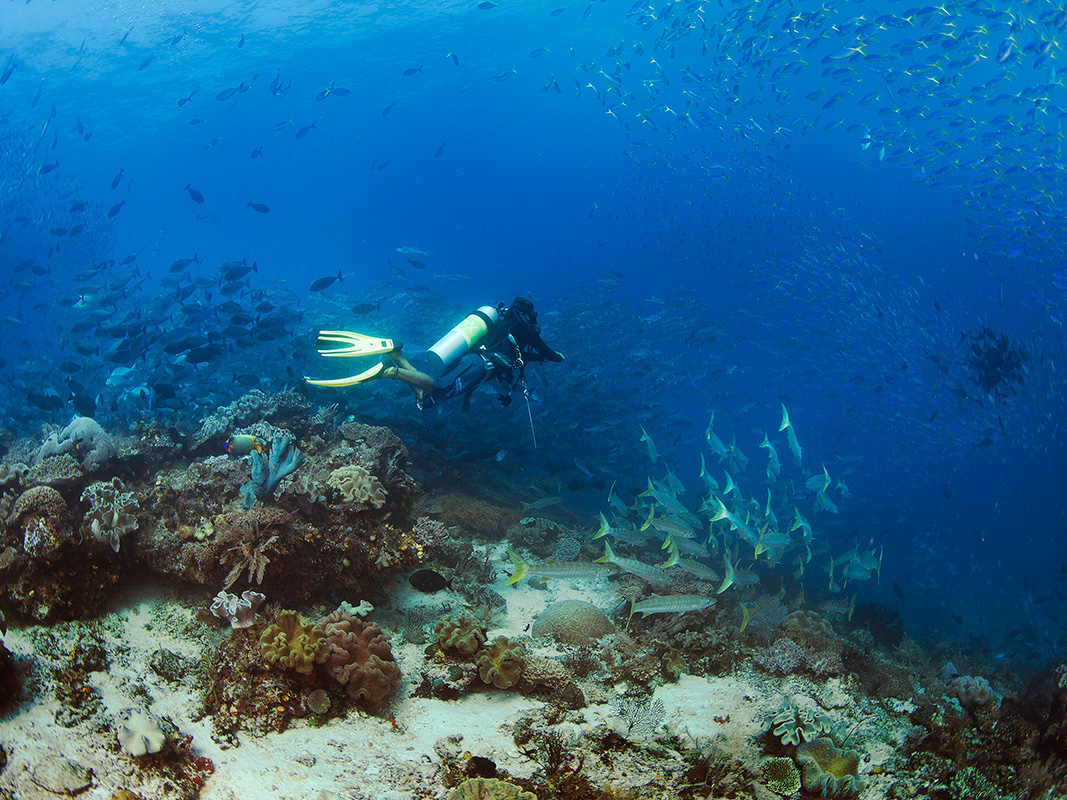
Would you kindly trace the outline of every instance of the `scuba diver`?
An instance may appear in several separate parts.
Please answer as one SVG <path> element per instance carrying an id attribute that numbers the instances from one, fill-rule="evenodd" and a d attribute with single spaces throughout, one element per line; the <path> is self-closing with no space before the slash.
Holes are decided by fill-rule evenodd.
<path id="1" fill-rule="evenodd" d="M 546 361 L 561 363 L 565 358 L 542 340 L 533 303 L 526 298 L 516 297 L 509 308 L 500 303 L 495 306 L 483 306 L 472 312 L 427 351 L 426 358 L 439 374 L 436 378 L 415 368 L 402 353 L 401 342 L 342 331 L 321 331 L 318 341 L 344 344 L 348 346 L 318 350 L 324 357 L 385 355 L 381 361 L 363 372 L 347 378 L 326 380 L 304 378 L 308 384 L 330 387 L 344 387 L 375 379 L 394 379 L 406 383 L 413 391 L 420 410 L 455 397 L 464 396 L 463 411 L 467 412 L 473 391 L 489 378 L 496 379 L 500 405 L 509 406 L 514 389 L 520 385 L 526 398 L 525 369 L 527 363 Z"/>

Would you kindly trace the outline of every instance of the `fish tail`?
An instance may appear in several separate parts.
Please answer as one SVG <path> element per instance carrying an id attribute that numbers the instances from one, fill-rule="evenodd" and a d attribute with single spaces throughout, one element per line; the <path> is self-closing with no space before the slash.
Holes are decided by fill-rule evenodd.
<path id="1" fill-rule="evenodd" d="M 596 533 L 592 538 L 595 539 L 604 537 L 611 531 L 603 512 L 600 512 L 600 527 Z"/>
<path id="2" fill-rule="evenodd" d="M 744 632 L 749 622 L 750 616 L 748 605 L 741 605 L 742 613 L 742 622 L 740 627 L 739 632 Z"/>
<path id="3" fill-rule="evenodd" d="M 511 585 L 523 579 L 526 575 L 528 564 L 525 560 L 514 551 L 509 548 L 508 552 L 513 561 L 514 569 L 514 573 L 506 580 L 506 585 Z"/>
<path id="4" fill-rule="evenodd" d="M 594 560 L 594 563 L 613 563 L 615 555 L 612 550 L 609 542 L 605 541 L 605 555 Z"/>

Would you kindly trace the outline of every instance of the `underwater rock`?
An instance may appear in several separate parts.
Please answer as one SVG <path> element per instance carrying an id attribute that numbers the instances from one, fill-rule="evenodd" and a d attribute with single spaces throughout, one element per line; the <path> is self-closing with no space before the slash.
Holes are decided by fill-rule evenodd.
<path id="1" fill-rule="evenodd" d="M 359 464 L 378 477 L 388 493 L 396 498 L 395 502 L 405 503 L 415 488 L 415 482 L 407 473 L 410 463 L 409 451 L 401 439 L 387 427 L 366 425 L 354 422 L 348 422 L 340 426 L 340 432 L 354 451 L 354 462 Z"/>
<path id="2" fill-rule="evenodd" d="M 273 423 L 286 424 L 292 429 L 306 431 L 311 404 L 297 392 L 289 391 L 273 394 L 254 389 L 202 420 L 200 427 L 191 439 L 190 447 L 195 450 L 206 449 L 210 445 L 220 452 L 223 440 L 235 429 L 261 420 Z"/>
<path id="3" fill-rule="evenodd" d="M 523 659 L 525 651 L 521 644 L 510 642 L 505 636 L 497 636 L 488 647 L 477 653 L 475 662 L 478 666 L 480 678 L 484 683 L 491 684 L 500 689 L 508 689 L 514 687 L 519 681 L 522 675 Z"/>
<path id="4" fill-rule="evenodd" d="M 48 457 L 57 455 L 70 454 L 78 458 L 83 469 L 88 473 L 97 472 L 107 465 L 117 454 L 117 449 L 110 435 L 91 417 L 77 417 L 58 434 L 54 433 L 43 443 L 36 456 L 35 463 L 39 464 Z"/>
<path id="5" fill-rule="evenodd" d="M 801 744 L 797 749 L 796 758 L 801 767 L 803 788 L 807 791 L 819 794 L 824 797 L 847 798 L 857 795 L 864 787 L 864 783 L 857 774 L 860 758 L 858 752 L 838 748 L 830 738 L 819 738 Z"/>
<path id="6" fill-rule="evenodd" d="M 55 758 L 33 766 L 30 773 L 30 781 L 44 791 L 56 795 L 73 797 L 89 789 L 92 785 L 93 773 L 91 769 L 57 754 Z"/>
<path id="7" fill-rule="evenodd" d="M 352 464 L 332 471 L 327 482 L 332 487 L 338 490 L 345 502 L 371 506 L 375 508 L 380 508 L 386 503 L 386 492 L 381 482 L 365 468 L 357 464 Z"/>
<path id="8" fill-rule="evenodd" d="M 323 645 L 324 634 L 321 629 L 292 611 L 282 611 L 274 623 L 267 627 L 260 639 L 261 653 L 265 660 L 302 674 L 310 674 Z"/>
<path id="9" fill-rule="evenodd" d="M 345 687 L 349 696 L 373 709 L 379 709 L 385 706 L 400 684 L 401 675 L 392 653 L 388 638 L 376 624 L 340 609 L 320 621 L 315 629 L 323 634 L 324 639 L 316 661 L 325 665 L 330 676 Z"/>
<path id="10" fill-rule="evenodd" d="M 533 624 L 531 632 L 534 637 L 550 637 L 561 643 L 576 646 L 583 646 L 591 644 L 602 637 L 615 632 L 615 627 L 611 621 L 600 609 L 588 602 L 576 600 L 565 600 L 548 607 L 538 615 Z"/>

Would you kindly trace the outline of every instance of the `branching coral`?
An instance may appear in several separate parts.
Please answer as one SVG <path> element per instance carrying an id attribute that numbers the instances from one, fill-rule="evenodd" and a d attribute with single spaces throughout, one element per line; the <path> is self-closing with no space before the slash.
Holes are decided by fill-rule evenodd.
<path id="1" fill-rule="evenodd" d="M 84 523 L 98 540 L 107 541 L 115 552 L 119 552 L 121 536 L 137 529 L 138 523 L 135 513 L 138 507 L 137 502 L 133 495 L 122 491 L 123 487 L 118 477 L 109 482 L 98 482 L 89 486 L 82 494 L 82 501 L 90 504 Z"/>
<path id="2" fill-rule="evenodd" d="M 521 644 L 511 642 L 505 637 L 498 635 L 488 647 L 478 652 L 475 659 L 481 680 L 485 683 L 493 685 L 500 689 L 512 688 L 519 682 L 522 673 L 524 650 Z"/>
<path id="3" fill-rule="evenodd" d="M 380 509 L 386 502 L 386 490 L 378 479 L 365 468 L 357 464 L 353 464 L 333 470 L 328 480 L 328 484 L 339 491 L 345 502 L 367 505 Z"/>
<path id="4" fill-rule="evenodd" d="M 315 629 L 323 635 L 323 644 L 315 661 L 324 664 L 332 678 L 346 687 L 347 694 L 354 700 L 361 701 L 372 707 L 382 707 L 399 686 L 401 675 L 393 657 L 388 638 L 377 625 L 343 610 L 338 610 L 318 623 Z"/>
<path id="5" fill-rule="evenodd" d="M 322 648 L 324 639 L 323 631 L 292 611 L 283 611 L 275 622 L 266 629 L 260 639 L 262 657 L 266 660 L 302 674 L 311 674 L 317 656 Z"/>
<path id="6" fill-rule="evenodd" d="M 248 509 L 252 508 L 257 500 L 264 500 L 271 497 L 279 482 L 297 468 L 303 461 L 303 453 L 296 448 L 291 438 L 284 436 L 278 436 L 272 441 L 268 457 L 261 452 L 254 451 L 250 454 L 251 464 L 251 476 L 249 482 L 241 487 L 244 507 Z"/>

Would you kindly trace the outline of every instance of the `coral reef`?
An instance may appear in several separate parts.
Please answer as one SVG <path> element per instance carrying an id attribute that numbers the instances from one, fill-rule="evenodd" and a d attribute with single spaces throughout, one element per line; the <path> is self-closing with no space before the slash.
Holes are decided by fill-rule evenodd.
<path id="1" fill-rule="evenodd" d="M 565 600 L 551 605 L 538 615 L 533 624 L 531 632 L 534 637 L 550 637 L 561 643 L 574 646 L 582 646 L 589 645 L 607 635 L 615 632 L 615 626 L 602 611 L 588 602 L 575 600 Z"/>
<path id="2" fill-rule="evenodd" d="M 473 656 L 482 646 L 486 640 L 486 626 L 472 617 L 464 615 L 456 617 L 444 617 L 436 623 L 435 634 L 437 642 L 441 649 L 447 651 L 452 650 L 464 656 Z"/>
<path id="3" fill-rule="evenodd" d="M 116 554 L 120 548 L 121 536 L 136 530 L 139 524 L 136 514 L 138 507 L 137 501 L 131 493 L 124 492 L 122 483 L 117 477 L 108 482 L 99 482 L 91 484 L 82 494 L 81 501 L 90 504 L 82 524 L 98 539 L 107 542 Z"/>
<path id="4" fill-rule="evenodd" d="M 994 702 L 999 703 L 1002 698 L 992 687 L 986 678 L 978 676 L 960 676 L 951 681 L 950 689 L 964 707 L 984 706 Z"/>
<path id="5" fill-rule="evenodd" d="M 324 665 L 330 676 L 345 688 L 351 699 L 364 702 L 370 708 L 379 709 L 387 705 L 400 683 L 400 672 L 392 653 L 388 638 L 378 626 L 344 610 L 338 610 L 318 623 L 315 629 L 323 635 L 322 645 L 315 660 Z"/>
<path id="6" fill-rule="evenodd" d="M 264 594 L 248 590 L 244 591 L 240 598 L 222 589 L 213 600 L 209 610 L 212 615 L 218 618 L 227 620 L 233 629 L 245 628 L 250 627 L 255 623 L 258 606 L 266 599 Z"/>
<path id="7" fill-rule="evenodd" d="M 790 702 L 785 704 L 769 721 L 768 729 L 775 738 L 783 745 L 791 745 L 796 746 L 813 740 L 821 734 L 830 732 L 832 728 L 832 721 L 824 715 L 808 709 L 802 709 Z"/>
<path id="8" fill-rule="evenodd" d="M 51 434 L 37 452 L 35 463 L 39 464 L 51 456 L 69 454 L 78 459 L 83 469 L 89 473 L 99 472 L 117 455 L 117 449 L 112 439 L 96 421 L 90 417 L 77 417 L 59 432 Z"/>
<path id="9" fill-rule="evenodd" d="M 109 548 L 101 548 L 95 538 L 78 535 L 75 521 L 61 493 L 51 486 L 42 485 L 22 491 L 12 505 L 0 544 L 0 592 L 15 609 L 38 620 L 91 616 L 106 598 L 112 585 L 118 580 L 120 567 Z"/>
<path id="10" fill-rule="evenodd" d="M 281 480 L 292 472 L 303 462 L 304 454 L 295 445 L 292 439 L 286 436 L 279 436 L 272 441 L 268 456 L 258 451 L 254 451 L 250 454 L 251 466 L 251 478 L 240 490 L 243 498 L 243 504 L 246 509 L 252 508 L 257 500 L 262 501 L 271 497 Z"/>
<path id="11" fill-rule="evenodd" d="M 523 658 L 525 651 L 521 644 L 510 642 L 505 636 L 497 636 L 489 646 L 476 654 L 475 661 L 478 667 L 481 680 L 500 689 L 508 689 L 514 687 L 519 681 L 522 675 Z"/>
<path id="12" fill-rule="evenodd" d="M 254 388 L 241 397 L 202 420 L 199 429 L 192 435 L 190 444 L 193 451 L 213 447 L 220 451 L 222 442 L 235 429 L 259 421 L 284 423 L 295 429 L 294 421 L 300 423 L 299 427 L 309 429 L 308 414 L 311 408 L 310 403 L 297 393 L 292 391 L 270 394 Z"/>
<path id="13" fill-rule="evenodd" d="M 801 774 L 792 758 L 784 757 L 766 757 L 761 765 L 762 776 L 764 784 L 772 791 L 785 796 L 793 795 L 801 789 Z"/>
<path id="14" fill-rule="evenodd" d="M 536 800 L 536 795 L 508 782 L 493 778 L 470 778 L 457 786 L 448 795 L 448 800 Z"/>
<path id="15" fill-rule="evenodd" d="M 380 481 L 364 467 L 358 464 L 354 464 L 335 469 L 330 473 L 328 484 L 339 492 L 344 502 L 381 508 L 386 503 L 386 492 Z"/>
<path id="16" fill-rule="evenodd" d="M 797 749 L 796 758 L 801 767 L 803 788 L 807 791 L 826 797 L 845 798 L 857 795 L 864 787 L 864 783 L 857 774 L 860 758 L 857 752 L 838 748 L 830 738 L 818 738 L 801 744 Z"/>
<path id="17" fill-rule="evenodd" d="M 260 638 L 260 648 L 264 660 L 302 674 L 310 674 L 323 647 L 324 633 L 322 629 L 313 625 L 293 611 L 282 611 L 274 623 L 268 626 Z"/>

